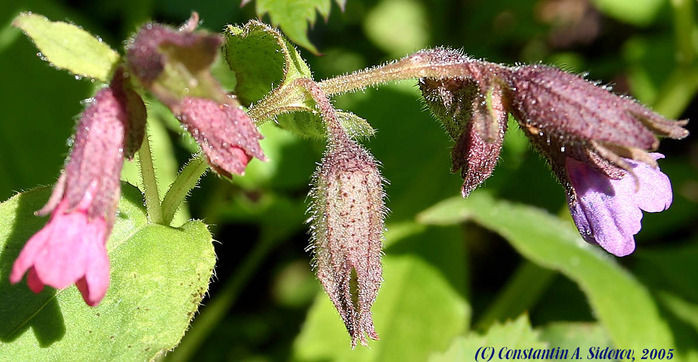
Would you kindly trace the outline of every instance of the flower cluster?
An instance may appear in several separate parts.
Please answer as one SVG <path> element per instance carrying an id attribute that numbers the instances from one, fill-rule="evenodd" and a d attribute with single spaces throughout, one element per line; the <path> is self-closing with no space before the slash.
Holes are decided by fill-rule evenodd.
<path id="1" fill-rule="evenodd" d="M 508 67 L 471 59 L 451 50 L 439 49 L 425 52 L 424 56 L 456 64 L 464 68 L 469 77 L 440 79 L 426 78 L 419 80 L 426 103 L 444 124 L 456 143 L 453 149 L 453 170 L 461 169 L 464 180 L 463 193 L 464 197 L 490 175 L 498 159 L 506 126 L 506 114 L 511 114 L 539 152 L 545 156 L 558 179 L 566 189 L 569 208 L 576 226 L 586 241 L 597 244 L 616 256 L 626 256 L 634 250 L 634 235 L 640 230 L 641 210 L 652 212 L 664 211 L 671 204 L 672 192 L 668 177 L 659 170 L 656 160 L 664 156 L 653 152 L 659 145 L 658 136 L 679 139 L 687 136 L 686 121 L 671 121 L 629 98 L 619 96 L 580 77 L 554 68 L 540 65 Z"/>
<path id="2" fill-rule="evenodd" d="M 41 215 L 52 213 L 49 222 L 28 241 L 14 264 L 10 279 L 12 283 L 18 283 L 26 272 L 29 288 L 38 293 L 47 285 L 61 289 L 75 282 L 87 304 L 95 306 L 105 297 L 109 283 L 109 261 L 106 244 L 114 224 L 120 192 L 120 174 L 124 158 L 132 158 L 142 143 L 146 119 L 146 110 L 142 97 L 130 86 L 133 77 L 146 89 L 171 108 L 200 145 L 212 168 L 224 177 L 242 173 L 252 157 L 265 159 L 258 141 L 261 137 L 253 123 L 239 107 L 237 101 L 226 94 L 208 70 L 215 57 L 221 42 L 220 37 L 202 32 L 194 32 L 199 17 L 195 15 L 179 30 L 156 24 L 146 24 L 127 46 L 126 64 L 116 70 L 109 85 L 98 92 L 89 102 L 79 121 L 69 159 L 46 206 L 36 213 Z"/>

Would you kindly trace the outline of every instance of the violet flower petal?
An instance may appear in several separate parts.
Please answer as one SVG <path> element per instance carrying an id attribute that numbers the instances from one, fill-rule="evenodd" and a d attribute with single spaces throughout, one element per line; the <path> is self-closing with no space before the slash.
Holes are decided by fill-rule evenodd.
<path id="1" fill-rule="evenodd" d="M 642 211 L 655 212 L 665 210 L 671 203 L 671 187 L 668 177 L 659 170 L 643 163 L 626 160 L 633 166 L 633 171 L 638 179 L 640 187 L 636 189 L 635 178 L 629 175 L 618 180 L 611 179 L 587 165 L 571 158 L 567 158 L 565 167 L 570 181 L 574 187 L 577 199 L 569 202 L 571 215 L 580 233 L 587 242 L 595 243 L 616 256 L 624 256 L 633 252 L 635 248 L 634 236 L 641 228 Z M 664 157 L 655 153 L 650 155 L 656 159 Z"/>

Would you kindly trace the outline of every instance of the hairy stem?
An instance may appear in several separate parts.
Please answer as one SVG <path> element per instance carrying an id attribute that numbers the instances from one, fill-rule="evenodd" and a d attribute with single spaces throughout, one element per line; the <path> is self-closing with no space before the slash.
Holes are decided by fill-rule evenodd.
<path id="1" fill-rule="evenodd" d="M 175 180 L 170 187 L 165 196 L 162 203 L 162 220 L 164 225 L 170 225 L 177 210 L 184 201 L 189 193 L 198 183 L 200 179 L 208 169 L 208 165 L 203 155 L 200 154 L 195 156 L 184 166 Z"/>
<path id="2" fill-rule="evenodd" d="M 466 58 L 456 60 L 452 59 L 445 59 L 438 56 L 436 51 L 427 50 L 416 53 L 394 62 L 325 80 L 317 83 L 318 87 L 328 96 L 354 91 L 394 81 L 422 78 L 440 78 L 469 77 L 481 67 L 489 67 L 492 72 L 505 72 L 507 67 L 491 63 L 479 61 L 477 66 L 473 60 Z M 258 125 L 278 115 L 292 111 L 303 105 L 308 99 L 308 94 L 291 85 L 276 90 L 257 104 L 251 107 L 248 114 Z"/>
<path id="3" fill-rule="evenodd" d="M 149 136 L 146 128 L 146 133 L 144 137 L 142 145 L 138 152 L 141 175 L 144 190 L 145 202 L 147 215 L 150 222 L 158 224 L 163 224 L 162 212 L 157 184 L 157 183 L 150 145 Z"/>

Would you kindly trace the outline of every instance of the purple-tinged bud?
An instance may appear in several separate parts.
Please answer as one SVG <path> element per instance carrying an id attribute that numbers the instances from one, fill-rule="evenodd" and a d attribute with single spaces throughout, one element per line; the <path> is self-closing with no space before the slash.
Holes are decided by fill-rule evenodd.
<path id="1" fill-rule="evenodd" d="M 126 81 L 123 68 L 118 68 L 110 84 L 110 87 L 114 93 L 115 97 L 118 98 L 124 107 L 127 114 L 126 121 L 126 137 L 124 143 L 124 157 L 128 159 L 132 159 L 141 146 L 144 138 L 147 115 L 146 107 L 140 95 L 132 89 L 130 82 Z"/>
<path id="2" fill-rule="evenodd" d="M 309 210 L 311 214 L 312 245 L 308 248 L 313 250 L 315 271 L 324 289 L 339 312 L 351 337 L 353 348 L 358 342 L 367 346 L 366 336 L 377 341 L 378 336 L 374 328 L 371 310 L 382 280 L 381 252 L 385 213 L 383 183 L 376 161 L 369 152 L 345 136 L 328 144 L 328 149 L 314 177 L 314 187 L 311 193 L 312 204 Z"/>
<path id="3" fill-rule="evenodd" d="M 443 123 L 448 133 L 456 142 L 452 150 L 452 173 L 460 170 L 464 181 L 462 192 L 463 197 L 467 197 L 471 192 L 491 175 L 499 157 L 507 125 L 507 114 L 502 86 L 498 73 L 506 72 L 503 68 L 484 62 L 470 59 L 453 50 L 439 49 L 432 51 L 431 56 L 438 57 L 441 62 L 450 62 L 467 68 L 469 77 L 440 79 L 422 78 L 419 82 L 424 99 L 434 115 Z"/>
<path id="4" fill-rule="evenodd" d="M 241 108 L 226 104 L 221 104 L 209 99 L 189 97 L 185 97 L 182 101 L 174 110 L 182 124 L 186 127 L 200 145 L 202 150 L 206 156 L 211 167 L 218 173 L 226 177 L 230 177 L 232 173 L 242 175 L 248 163 L 253 156 L 261 160 L 266 160 L 258 141 L 262 137 L 252 121 Z"/>
<path id="5" fill-rule="evenodd" d="M 239 103 L 236 99 L 229 97 L 210 72 L 210 68 L 222 43 L 222 36 L 194 30 L 198 24 L 198 16 L 195 12 L 191 17 L 179 30 L 156 23 L 147 24 L 136 34 L 127 47 L 127 63 L 131 71 L 144 87 L 148 88 L 158 99 L 169 107 L 200 145 L 213 170 L 226 177 L 236 174 L 242 175 L 248 162 L 253 156 L 265 161 L 264 155 L 258 142 L 261 137 L 250 118 L 238 107 Z"/>
<path id="6" fill-rule="evenodd" d="M 560 180 L 566 181 L 564 167 L 567 156 L 588 164 L 610 177 L 617 178 L 622 169 L 632 174 L 632 166 L 623 159 L 634 159 L 656 167 L 656 161 L 646 152 L 658 149 L 659 141 L 656 135 L 678 139 L 686 137 L 689 133 L 683 127 L 688 121 L 673 121 L 665 118 L 630 98 L 619 96 L 580 77 L 551 67 L 537 65 L 514 68 L 509 74 L 511 110 L 523 130 L 539 150 L 549 159 L 554 171 Z"/>
<path id="7" fill-rule="evenodd" d="M 140 30 L 129 42 L 126 48 L 127 65 L 130 71 L 144 87 L 148 89 L 167 105 L 177 103 L 184 95 L 204 97 L 214 99 L 222 103 L 226 94 L 221 90 L 216 80 L 210 74 L 209 69 L 215 60 L 218 50 L 223 42 L 221 36 L 200 31 L 195 33 L 193 28 L 198 22 L 198 15 L 194 12 L 191 19 L 179 30 L 163 25 L 155 23 L 146 24 Z"/>

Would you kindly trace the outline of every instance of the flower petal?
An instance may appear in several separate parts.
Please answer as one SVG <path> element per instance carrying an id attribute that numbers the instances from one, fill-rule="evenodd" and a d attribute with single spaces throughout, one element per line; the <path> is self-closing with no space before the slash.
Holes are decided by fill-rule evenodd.
<path id="1" fill-rule="evenodd" d="M 573 216 L 575 223 L 586 241 L 596 243 L 611 253 L 618 256 L 624 256 L 634 252 L 635 245 L 633 235 L 640 231 L 641 225 L 642 212 L 634 203 L 634 194 L 623 184 L 619 185 L 612 180 L 583 163 L 568 157 L 566 163 L 566 171 L 576 193 L 576 200 L 570 204 L 570 210 Z"/>
<path id="2" fill-rule="evenodd" d="M 633 189 L 635 204 L 641 209 L 648 212 L 660 212 L 668 209 L 671 204 L 673 199 L 671 183 L 667 175 L 662 172 L 659 168 L 654 168 L 644 163 L 626 159 L 627 162 L 633 167 L 633 171 L 639 181 L 640 186 L 638 191 L 634 192 L 635 186 L 634 179 L 630 177 L 626 177 L 620 180 L 611 181 L 619 184 L 623 183 L 624 187 Z M 649 155 L 656 160 L 665 157 L 660 153 L 652 153 Z"/>

